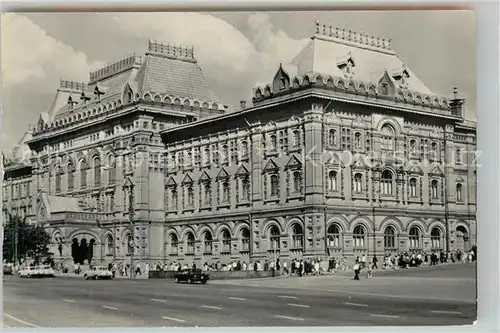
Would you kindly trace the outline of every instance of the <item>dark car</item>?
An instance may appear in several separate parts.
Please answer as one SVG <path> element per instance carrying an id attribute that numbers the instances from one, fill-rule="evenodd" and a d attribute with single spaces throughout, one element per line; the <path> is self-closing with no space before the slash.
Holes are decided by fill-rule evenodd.
<path id="1" fill-rule="evenodd" d="M 13 271 L 12 266 L 6 265 L 4 263 L 3 268 L 3 275 L 13 275 Z"/>
<path id="2" fill-rule="evenodd" d="M 198 269 L 184 269 L 174 275 L 174 281 L 177 283 L 184 282 L 189 283 L 191 284 L 196 282 L 200 282 L 203 284 L 207 283 L 207 282 L 210 278 L 208 274 L 204 273 L 202 270 Z"/>

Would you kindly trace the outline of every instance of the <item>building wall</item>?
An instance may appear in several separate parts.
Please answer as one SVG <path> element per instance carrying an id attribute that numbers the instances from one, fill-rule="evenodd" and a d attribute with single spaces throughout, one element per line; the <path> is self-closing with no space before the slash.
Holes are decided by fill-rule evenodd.
<path id="1" fill-rule="evenodd" d="M 189 142 L 169 143 L 166 156 L 165 191 L 166 223 L 164 237 L 166 260 L 205 262 L 243 260 L 272 258 L 279 253 L 280 258 L 333 255 L 354 258 L 362 253 L 381 255 L 394 252 L 445 250 L 448 232 L 450 249 L 468 250 L 475 241 L 475 177 L 470 163 L 475 149 L 474 133 L 459 134 L 452 125 L 432 119 L 405 117 L 401 115 L 384 114 L 374 110 L 357 110 L 351 107 L 333 104 L 334 112 L 326 111 L 320 105 L 312 104 L 309 109 L 269 121 L 263 125 L 214 133 L 207 137 L 195 138 Z M 394 131 L 393 143 L 395 154 L 385 148 L 387 136 L 382 135 L 384 125 L 390 125 Z M 392 187 L 392 194 L 384 194 L 383 175 L 384 170 L 390 170 L 392 179 L 386 186 Z M 251 201 L 242 194 L 242 181 L 246 176 L 251 185 Z M 204 204 L 204 185 L 208 181 L 212 189 L 208 204 Z M 228 181 L 230 201 L 224 202 L 223 183 Z M 271 186 L 273 174 L 277 176 L 279 183 L 274 194 Z M 249 229 L 250 245 L 246 247 L 247 237 L 241 235 L 241 228 Z M 279 240 L 269 235 L 273 226 L 279 231 Z M 226 159 L 225 145 L 230 153 L 234 146 L 235 157 Z M 244 153 L 243 142 L 250 142 L 248 159 Z M 457 160 L 457 148 L 470 151 Z M 204 160 L 203 153 L 208 146 L 212 160 Z M 336 171 L 335 186 L 331 185 L 330 171 Z M 456 184 L 462 184 L 461 198 L 457 199 Z M 383 237 L 391 226 L 395 236 Z M 356 174 L 361 174 L 361 186 L 356 185 Z M 194 244 L 187 244 L 190 232 L 194 237 Z M 396 159 L 403 163 L 396 168 L 392 165 Z M 224 229 L 229 232 L 230 239 L 223 238 Z M 445 195 L 449 203 L 447 212 L 445 208 Z M 468 238 L 464 245 L 463 232 Z M 357 133 L 362 134 L 358 144 Z M 212 239 L 205 237 L 207 230 Z M 198 150 L 201 156 L 197 163 Z"/>

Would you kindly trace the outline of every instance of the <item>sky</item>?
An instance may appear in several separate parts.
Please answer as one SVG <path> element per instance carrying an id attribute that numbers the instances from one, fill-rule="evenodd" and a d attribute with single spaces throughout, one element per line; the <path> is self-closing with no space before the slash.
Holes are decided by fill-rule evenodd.
<path id="1" fill-rule="evenodd" d="M 325 11 L 321 12 L 279 12 L 157 13 L 10 13 L 2 15 L 1 30 L 2 114 L 2 150 L 8 150 L 19 141 L 30 125 L 36 125 L 40 112 L 48 112 L 61 79 L 86 82 L 90 71 L 132 54 L 145 52 L 149 38 L 159 41 L 191 46 L 208 82 L 224 104 L 235 105 L 241 100 L 251 100 L 252 88 L 258 84 L 271 82 L 280 62 L 290 62 L 315 32 L 314 20 L 324 24 L 366 33 L 370 35 L 392 38 L 392 47 L 407 66 L 437 95 L 451 98 L 453 87 L 457 86 L 461 97 L 466 99 L 466 118 L 475 120 L 476 53 L 475 17 L 472 11 L 393 11 L 375 12 L 359 11 L 353 12 Z"/>

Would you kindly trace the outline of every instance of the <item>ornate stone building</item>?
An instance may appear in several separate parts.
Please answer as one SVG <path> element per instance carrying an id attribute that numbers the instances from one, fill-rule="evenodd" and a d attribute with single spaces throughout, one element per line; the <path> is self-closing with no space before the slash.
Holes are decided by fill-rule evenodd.
<path id="1" fill-rule="evenodd" d="M 47 224 L 56 245 L 64 243 L 62 257 L 69 261 L 71 241 L 84 239 L 96 245 L 95 257 L 104 262 L 126 260 L 131 252 L 141 261 L 216 262 L 262 260 L 275 257 L 346 256 L 351 259 L 363 253 L 381 255 L 398 251 L 469 250 L 476 240 L 476 213 L 475 124 L 464 119 L 464 102 L 455 91 L 452 99 L 435 96 L 398 57 L 387 40 L 317 25 L 316 33 L 290 64 L 280 64 L 271 83 L 254 89 L 251 107 L 241 102 L 241 108 L 230 112 L 210 90 L 190 50 L 150 42 L 148 51 L 142 58 L 131 57 L 92 73 L 88 83 L 61 82 L 51 114 L 42 115 L 28 143 L 33 156 L 27 168 L 32 172 L 30 193 L 24 198 L 32 222 Z M 19 179 L 11 176 L 4 185 L 4 204 L 9 210 L 15 207 L 5 202 L 5 189 Z M 131 231 L 131 212 L 135 230 Z"/>

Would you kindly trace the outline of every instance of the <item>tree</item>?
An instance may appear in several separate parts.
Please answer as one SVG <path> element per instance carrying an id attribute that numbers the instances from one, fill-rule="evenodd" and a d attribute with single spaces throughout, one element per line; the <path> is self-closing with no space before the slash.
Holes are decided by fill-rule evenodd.
<path id="1" fill-rule="evenodd" d="M 4 233 L 3 256 L 8 262 L 13 262 L 17 249 L 17 255 L 16 262 L 23 263 L 27 258 L 31 258 L 38 262 L 42 258 L 48 255 L 48 246 L 50 242 L 50 236 L 42 226 L 36 225 L 30 225 L 26 223 L 26 221 L 18 216 L 14 216 L 10 215 L 7 223 L 4 228 Z"/>

